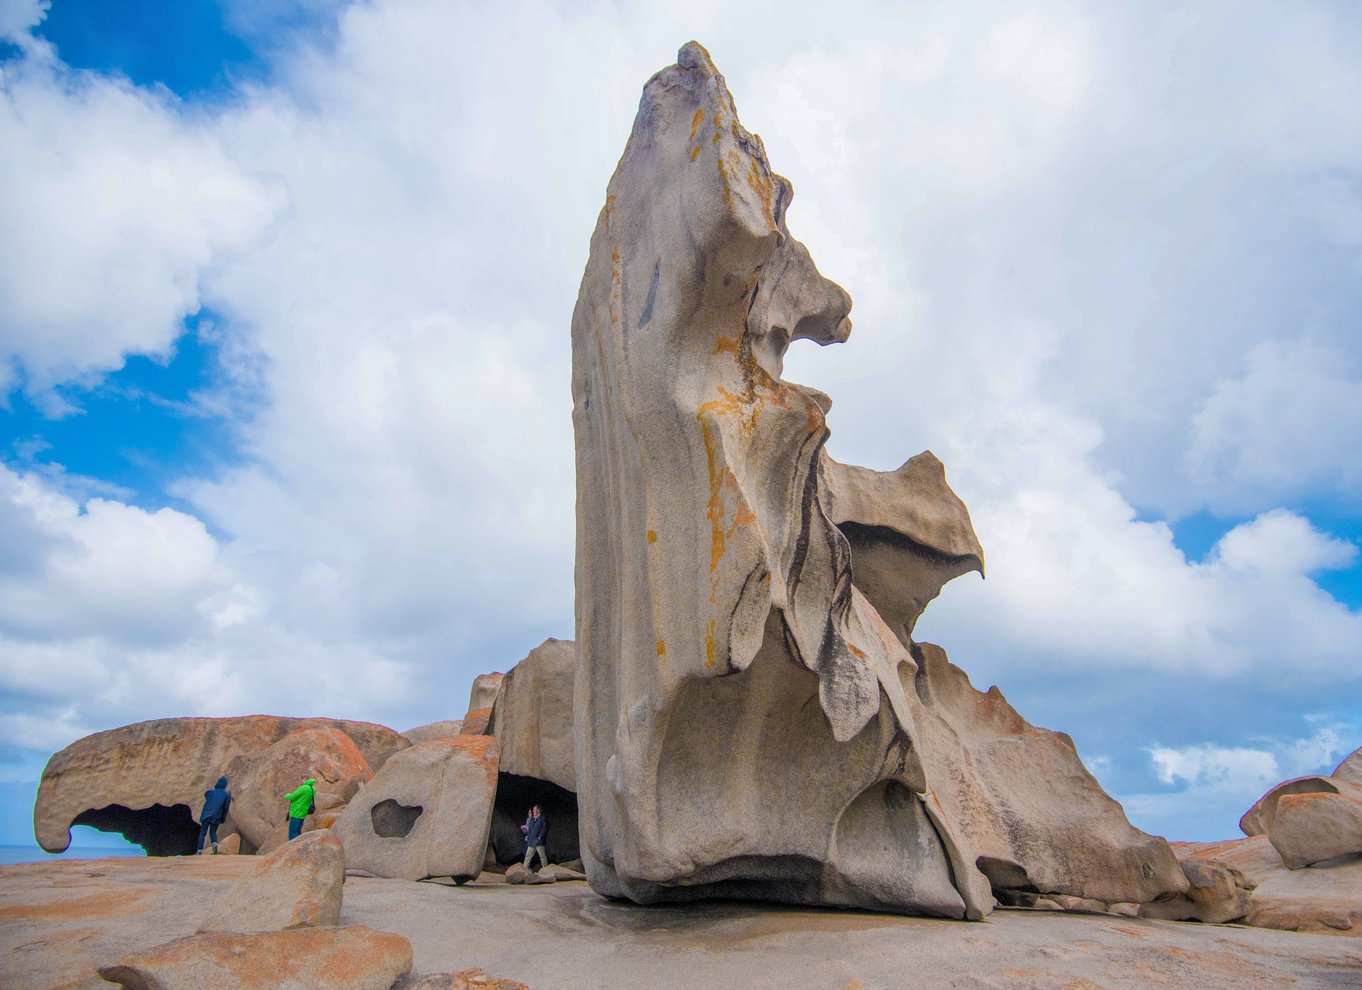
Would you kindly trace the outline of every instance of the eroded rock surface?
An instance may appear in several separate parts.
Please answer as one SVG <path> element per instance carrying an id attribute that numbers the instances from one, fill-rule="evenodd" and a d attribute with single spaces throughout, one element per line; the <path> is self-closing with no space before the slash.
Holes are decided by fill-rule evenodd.
<path id="1" fill-rule="evenodd" d="M 982 550 L 938 460 L 925 452 L 892 473 L 845 466 L 825 457 L 827 395 L 781 379 L 784 351 L 795 338 L 826 344 L 847 340 L 850 298 L 820 273 L 785 225 L 792 187 L 770 169 L 761 140 L 742 128 L 726 85 L 701 46 L 692 43 L 646 86 L 632 134 L 607 191 L 573 318 L 573 385 L 577 464 L 576 727 L 583 860 L 597 891 L 642 902 L 732 896 L 981 918 L 994 903 L 990 883 L 1110 901 L 1146 901 L 1188 885 L 1167 843 L 1135 830 L 1080 764 L 1067 737 L 1030 728 L 996 693 L 980 694 L 943 657 L 934 663 L 910 638 L 915 619 L 948 579 L 982 567 Z"/>
<path id="2" fill-rule="evenodd" d="M 244 932 L 279 931 L 297 928 L 336 926 L 339 922 L 343 891 L 345 862 L 341 840 L 329 832 L 319 831 L 301 836 L 260 859 L 254 870 L 213 903 L 212 911 L 199 928 L 199 932 Z"/>
<path id="3" fill-rule="evenodd" d="M 407 939 L 399 935 L 355 926 L 248 934 L 210 933 L 182 938 L 150 949 L 129 954 L 110 965 L 99 967 L 100 977 L 131 990 L 202 990 L 209 987 L 231 987 L 240 990 L 278 990 L 295 987 L 325 987 L 331 990 L 389 990 L 397 979 L 412 969 L 412 947 Z"/>
<path id="4" fill-rule="evenodd" d="M 310 777 L 316 780 L 316 807 L 321 814 L 342 806 L 374 775 L 367 761 L 349 734 L 330 726 L 311 726 L 294 730 L 258 755 L 236 757 L 229 769 L 230 778 L 239 782 L 228 820 L 256 851 L 269 852 L 287 840 L 289 805 L 282 797 Z"/>
<path id="5" fill-rule="evenodd" d="M 1252 891 L 1247 912 L 1241 922 L 1250 926 L 1316 933 L 1362 936 L 1362 858 L 1357 857 L 1298 870 L 1289 870 L 1266 834 L 1246 838 L 1207 843 L 1174 843 L 1175 851 L 1185 866 L 1201 861 L 1217 862 L 1239 871 Z"/>
<path id="6" fill-rule="evenodd" d="M 1338 780 L 1362 787 L 1362 747 L 1353 752 L 1340 763 L 1331 776 Z"/>
<path id="7" fill-rule="evenodd" d="M 486 731 L 496 737 L 500 747 L 500 772 L 549 781 L 568 791 L 576 791 L 573 727 L 573 681 L 575 673 L 575 646 L 574 642 L 550 638 L 533 650 L 503 677 Z"/>
<path id="8" fill-rule="evenodd" d="M 431 739 L 444 738 L 461 734 L 463 719 L 443 720 L 404 730 L 402 734 L 412 743 L 427 741 Z"/>
<path id="9" fill-rule="evenodd" d="M 433 876 L 450 876 L 461 882 L 479 875 L 484 860 L 497 782 L 498 747 L 491 736 L 459 736 L 426 741 L 394 755 L 351 802 L 332 828 L 344 844 L 347 867 L 381 877 L 417 880 Z"/>
<path id="10" fill-rule="evenodd" d="M 121 832 L 132 841 L 142 843 L 152 855 L 167 855 L 192 851 L 203 794 L 230 765 L 244 771 L 251 761 L 292 731 L 310 728 L 337 729 L 350 738 L 371 769 L 376 770 L 394 753 L 410 744 L 392 729 L 374 724 L 336 719 L 247 716 L 232 718 L 175 718 L 143 722 L 86 736 L 51 757 L 43 774 L 34 810 L 34 829 L 38 843 L 49 852 L 62 852 L 69 846 L 71 824 L 88 824 L 104 830 Z M 235 803 L 251 797 L 236 778 L 229 781 Z M 234 832 L 231 816 L 223 835 Z"/>

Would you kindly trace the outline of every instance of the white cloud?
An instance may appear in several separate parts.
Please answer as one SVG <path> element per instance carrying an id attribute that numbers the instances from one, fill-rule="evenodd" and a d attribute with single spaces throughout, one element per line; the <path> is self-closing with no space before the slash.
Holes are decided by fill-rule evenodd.
<path id="1" fill-rule="evenodd" d="M 21 562 L 0 578 L 0 628 L 32 638 L 79 638 L 95 634 L 131 642 L 177 635 L 194 622 L 197 601 L 221 583 L 216 544 L 199 520 L 167 507 L 151 512 L 115 501 L 93 498 L 82 505 L 30 474 L 25 476 L 0 466 L 0 516 L 7 518 L 3 528 L 22 534 L 31 547 Z"/>
<path id="2" fill-rule="evenodd" d="M 0 389 L 7 390 L 21 367 L 36 398 L 56 402 L 48 387 L 118 368 L 128 354 L 168 355 L 185 318 L 199 309 L 201 276 L 215 263 L 249 246 L 267 227 L 276 205 L 267 181 L 249 177 L 205 125 L 183 110 L 169 94 L 136 88 L 123 80 L 70 71 L 41 53 L 0 66 L 0 227 L 7 231 L 0 243 Z"/>
<path id="3" fill-rule="evenodd" d="M 1260 343 L 1247 353 L 1243 375 L 1218 381 L 1191 421 L 1192 437 L 1186 456 L 1189 471 L 1214 506 L 1234 511 L 1271 499 L 1311 493 L 1335 492 L 1355 499 L 1362 491 L 1362 467 L 1358 463 L 1355 424 L 1362 423 L 1362 378 L 1348 368 L 1355 356 L 1306 341 L 1283 340 Z"/>
<path id="4" fill-rule="evenodd" d="M 50 7 L 50 0 L 0 0 L 0 41 L 9 42 L 26 48 L 32 44 L 31 29 L 41 23 Z"/>

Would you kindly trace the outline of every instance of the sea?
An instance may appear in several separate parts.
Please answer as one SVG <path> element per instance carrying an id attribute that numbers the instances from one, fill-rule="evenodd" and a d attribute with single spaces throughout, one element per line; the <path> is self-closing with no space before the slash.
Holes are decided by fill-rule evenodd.
<path id="1" fill-rule="evenodd" d="M 34 862 L 45 862 L 57 859 L 91 859 L 113 857 L 130 857 L 145 856 L 145 852 L 139 847 L 128 845 L 118 847 L 93 845 L 71 845 L 65 853 L 57 855 L 50 854 L 35 845 L 0 845 L 0 865 Z"/>

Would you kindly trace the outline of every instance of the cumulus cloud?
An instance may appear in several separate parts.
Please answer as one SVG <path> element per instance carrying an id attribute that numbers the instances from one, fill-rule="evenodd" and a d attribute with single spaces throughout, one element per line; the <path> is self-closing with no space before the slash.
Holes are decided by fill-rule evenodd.
<path id="1" fill-rule="evenodd" d="M 1351 366 L 1356 357 L 1334 346 L 1323 346 L 1307 341 L 1282 340 L 1261 342 L 1245 355 L 1243 374 L 1219 380 L 1192 419 L 1191 440 L 1185 457 L 1190 475 L 1207 493 L 1209 503 L 1232 512 L 1276 498 L 1325 493 L 1355 498 L 1362 493 L 1362 469 L 1356 456 L 1356 437 L 1341 424 L 1362 422 L 1362 378 Z"/>
<path id="2" fill-rule="evenodd" d="M 250 245 L 269 225 L 276 203 L 268 180 L 247 175 L 213 133 L 164 91 L 148 91 L 117 78 L 68 70 L 44 49 L 0 65 L 0 225 L 7 233 L 0 243 L 0 390 L 7 393 L 22 372 L 33 396 L 53 404 L 52 386 L 117 369 L 129 354 L 167 355 L 183 329 L 182 319 L 200 309 L 200 276 L 215 262 Z"/>

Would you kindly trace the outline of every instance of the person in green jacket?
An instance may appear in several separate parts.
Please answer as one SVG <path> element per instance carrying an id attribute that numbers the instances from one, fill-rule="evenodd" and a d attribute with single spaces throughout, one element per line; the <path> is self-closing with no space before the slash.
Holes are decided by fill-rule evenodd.
<path id="1" fill-rule="evenodd" d="M 288 838 L 290 841 L 298 837 L 301 833 L 306 816 L 313 810 L 315 800 L 316 786 L 315 778 L 309 778 L 295 790 L 283 796 L 285 800 L 290 801 Z"/>

